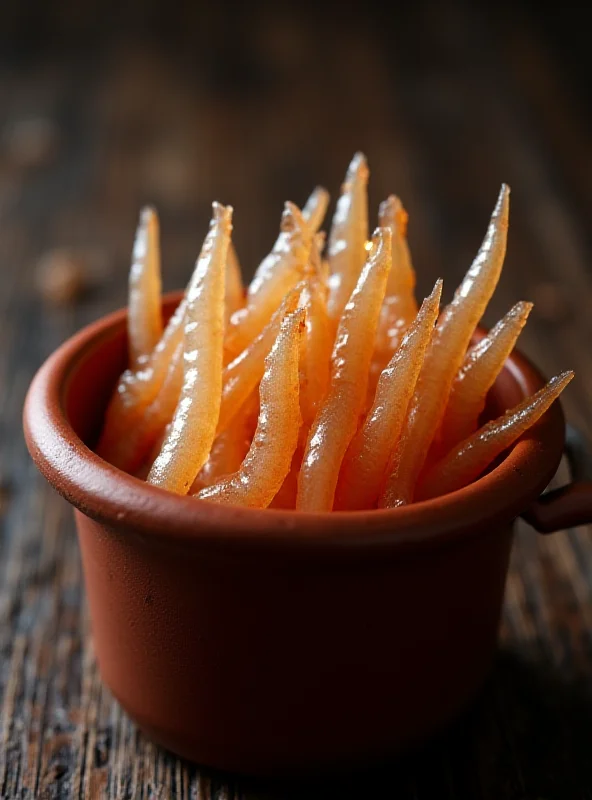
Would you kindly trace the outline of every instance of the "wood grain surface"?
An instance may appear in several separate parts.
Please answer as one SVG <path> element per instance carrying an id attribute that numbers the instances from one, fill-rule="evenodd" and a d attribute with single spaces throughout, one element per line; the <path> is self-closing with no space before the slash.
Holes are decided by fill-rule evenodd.
<path id="1" fill-rule="evenodd" d="M 339 15 L 303 5 L 299 14 L 274 6 L 241 6 L 230 14 L 191 5 L 173 22 L 165 3 L 105 3 L 85 11 L 75 4 L 29 2 L 0 12 L 0 113 L 0 797 L 6 798 L 196 798 L 210 800 L 332 797 L 489 800 L 563 800 L 592 798 L 592 542 L 588 528 L 542 537 L 520 523 L 507 590 L 499 658 L 479 701 L 452 729 L 414 755 L 379 772 L 307 784 L 266 784 L 209 773 L 159 750 L 138 732 L 101 684 L 93 656 L 79 557 L 70 509 L 40 478 L 26 452 L 19 423 L 24 396 L 34 371 L 58 344 L 87 322 L 124 304 L 133 231 L 141 204 L 154 202 L 161 215 L 165 289 L 184 286 L 204 235 L 213 198 L 235 205 L 235 242 L 246 273 L 250 274 L 274 237 L 284 199 L 302 203 L 315 182 L 325 183 L 335 195 L 352 152 L 362 148 L 370 159 L 372 208 L 392 190 L 401 195 L 410 213 L 410 240 L 422 296 L 441 275 L 448 298 L 476 252 L 501 181 L 513 189 L 509 252 L 502 280 L 485 320 L 490 325 L 519 299 L 532 299 L 536 305 L 520 345 L 547 375 L 571 367 L 577 374 L 563 401 L 569 420 L 592 436 L 592 268 L 592 153 L 586 96 L 534 19 L 518 6 L 489 12 L 468 4 L 417 4 L 385 17 L 369 4 L 364 15 L 341 7 Z M 37 287 L 48 261 L 82 271 L 87 288 L 76 301 L 55 305 Z"/>

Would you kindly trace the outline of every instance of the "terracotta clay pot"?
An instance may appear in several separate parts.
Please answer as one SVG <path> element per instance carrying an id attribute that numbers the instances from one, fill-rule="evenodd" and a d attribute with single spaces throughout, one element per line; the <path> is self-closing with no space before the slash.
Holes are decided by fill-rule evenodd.
<path id="1" fill-rule="evenodd" d="M 103 679 L 131 717 L 155 740 L 180 755 L 214 767 L 254 774 L 300 773 L 366 764 L 389 756 L 429 735 L 458 713 L 482 685 L 495 649 L 515 517 L 525 512 L 538 528 L 548 530 L 592 520 L 591 484 L 575 485 L 537 500 L 556 470 L 564 448 L 564 419 L 558 402 L 496 467 L 473 484 L 447 496 L 395 510 L 317 514 L 225 507 L 171 494 L 124 474 L 92 452 L 110 393 L 127 360 L 124 310 L 93 324 L 64 344 L 41 368 L 30 389 L 25 408 L 25 432 L 30 451 L 41 472 L 75 508 L 96 651 Z M 496 414 L 541 387 L 542 377 L 520 354 L 513 354 L 490 395 L 489 411 Z M 169 314 L 179 298 L 178 294 L 165 302 Z"/>

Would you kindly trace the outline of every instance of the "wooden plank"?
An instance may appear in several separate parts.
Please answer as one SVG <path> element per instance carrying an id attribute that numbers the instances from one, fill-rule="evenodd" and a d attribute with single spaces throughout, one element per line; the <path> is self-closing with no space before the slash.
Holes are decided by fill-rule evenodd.
<path id="1" fill-rule="evenodd" d="M 62 53 L 49 45 L 42 60 L 31 50 L 0 65 L 0 409 L 0 797 L 5 798 L 170 798 L 210 800 L 351 797 L 477 800 L 592 797 L 591 727 L 592 617 L 592 546 L 588 529 L 542 538 L 520 524 L 509 577 L 499 659 L 479 702 L 450 730 L 403 761 L 371 774 L 291 785 L 233 778 L 189 765 L 156 747 L 138 732 L 101 684 L 93 653 L 73 523 L 68 506 L 47 487 L 32 466 L 19 433 L 23 397 L 34 370 L 57 345 L 78 327 L 123 304 L 133 230 L 141 203 L 156 202 L 161 212 L 166 289 L 183 285 L 195 259 L 214 197 L 234 204 L 237 247 L 248 275 L 275 237 L 283 200 L 289 196 L 301 204 L 314 183 L 324 182 L 334 195 L 353 150 L 364 148 L 370 159 L 372 208 L 391 190 L 400 193 L 410 212 L 410 237 L 422 295 L 443 275 L 448 298 L 478 247 L 500 181 L 512 184 L 512 222 L 507 267 L 486 321 L 491 323 L 519 298 L 541 299 L 522 337 L 522 347 L 548 374 L 573 365 L 578 373 L 564 400 L 570 418 L 592 436 L 591 323 L 590 157 L 587 133 L 576 88 L 566 93 L 561 72 L 526 16 L 490 15 L 468 4 L 423 4 L 398 9 L 391 25 L 377 15 L 294 16 L 280 8 L 239 14 L 229 29 L 221 13 L 210 20 L 213 36 L 196 51 L 191 10 L 181 39 L 164 29 L 158 44 L 147 35 L 118 38 L 103 20 L 84 53 Z M 49 309 L 41 303 L 33 280 L 39 255 L 60 247 L 74 248 L 92 277 L 89 294 L 71 308 Z M 32 118 L 50 123 L 55 149 L 40 163 L 24 163 L 22 122 Z M 25 31 L 29 11 L 17 10 L 2 29 L 9 38 Z M 143 5 L 151 19 L 161 19 L 156 1 Z M 237 91 L 228 65 L 241 73 Z M 84 15 L 71 24 L 87 31 Z"/>

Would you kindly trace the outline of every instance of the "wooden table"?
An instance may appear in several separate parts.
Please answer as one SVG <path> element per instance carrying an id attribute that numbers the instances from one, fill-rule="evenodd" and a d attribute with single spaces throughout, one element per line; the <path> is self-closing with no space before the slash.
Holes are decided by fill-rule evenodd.
<path id="1" fill-rule="evenodd" d="M 61 342 L 82 325 L 123 304 L 133 232 L 140 204 L 153 201 L 161 213 L 165 287 L 185 284 L 205 230 L 212 198 L 235 205 L 235 242 L 248 274 L 273 240 L 284 198 L 302 203 L 316 181 L 336 191 L 352 152 L 362 148 L 370 159 L 372 208 L 391 190 L 401 194 L 410 212 L 410 238 L 422 296 L 441 274 L 448 298 L 476 251 L 502 179 L 512 185 L 512 224 L 506 268 L 485 322 L 491 323 L 520 298 L 537 303 L 520 346 L 548 375 L 572 366 L 578 374 L 563 401 L 570 421 L 592 435 L 591 272 L 592 151 L 582 85 L 561 70 L 575 61 L 558 62 L 535 21 L 517 9 L 489 14 L 464 5 L 420 5 L 385 16 L 314 11 L 293 16 L 276 8 L 204 16 L 197 6 L 174 24 L 162 3 L 113 4 L 97 19 L 65 2 L 52 18 L 46 4 L 28 3 L 3 15 L 0 69 L 0 527 L 0 797 L 5 798 L 253 798 L 369 797 L 546 800 L 592 797 L 592 546 L 589 529 L 572 530 L 544 538 L 520 523 L 508 583 L 499 658 L 479 702 L 450 731 L 405 762 L 359 778 L 311 785 L 264 785 L 199 770 L 156 748 L 135 729 L 101 683 L 94 660 L 71 512 L 38 475 L 27 454 L 19 427 L 23 396 L 36 367 Z M 63 248 L 87 270 L 91 286 L 79 302 L 60 308 L 48 307 L 35 287 L 38 260 Z"/>

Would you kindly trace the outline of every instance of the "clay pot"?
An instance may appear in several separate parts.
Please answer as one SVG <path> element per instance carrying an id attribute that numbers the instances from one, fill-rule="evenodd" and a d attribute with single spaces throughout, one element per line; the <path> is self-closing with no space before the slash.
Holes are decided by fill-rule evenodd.
<path id="1" fill-rule="evenodd" d="M 468 487 L 443 497 L 394 510 L 316 514 L 225 507 L 167 493 L 119 471 L 92 452 L 112 388 L 126 363 L 125 311 L 118 312 L 88 327 L 64 344 L 41 368 L 30 389 L 24 412 L 27 445 L 41 472 L 74 507 L 90 607 L 96 653 L 103 679 L 132 718 L 154 739 L 176 753 L 209 766 L 253 774 L 299 773 L 366 764 L 396 754 L 441 727 L 469 702 L 484 681 L 495 649 L 515 517 L 525 512 L 539 528 L 549 530 L 592 520 L 591 484 L 573 486 L 537 500 L 557 469 L 564 447 L 564 418 L 558 402 L 494 469 Z M 522 355 L 514 353 L 490 394 L 489 411 L 497 414 L 539 388 L 544 380 Z M 179 298 L 178 294 L 165 302 L 169 314 Z"/>

